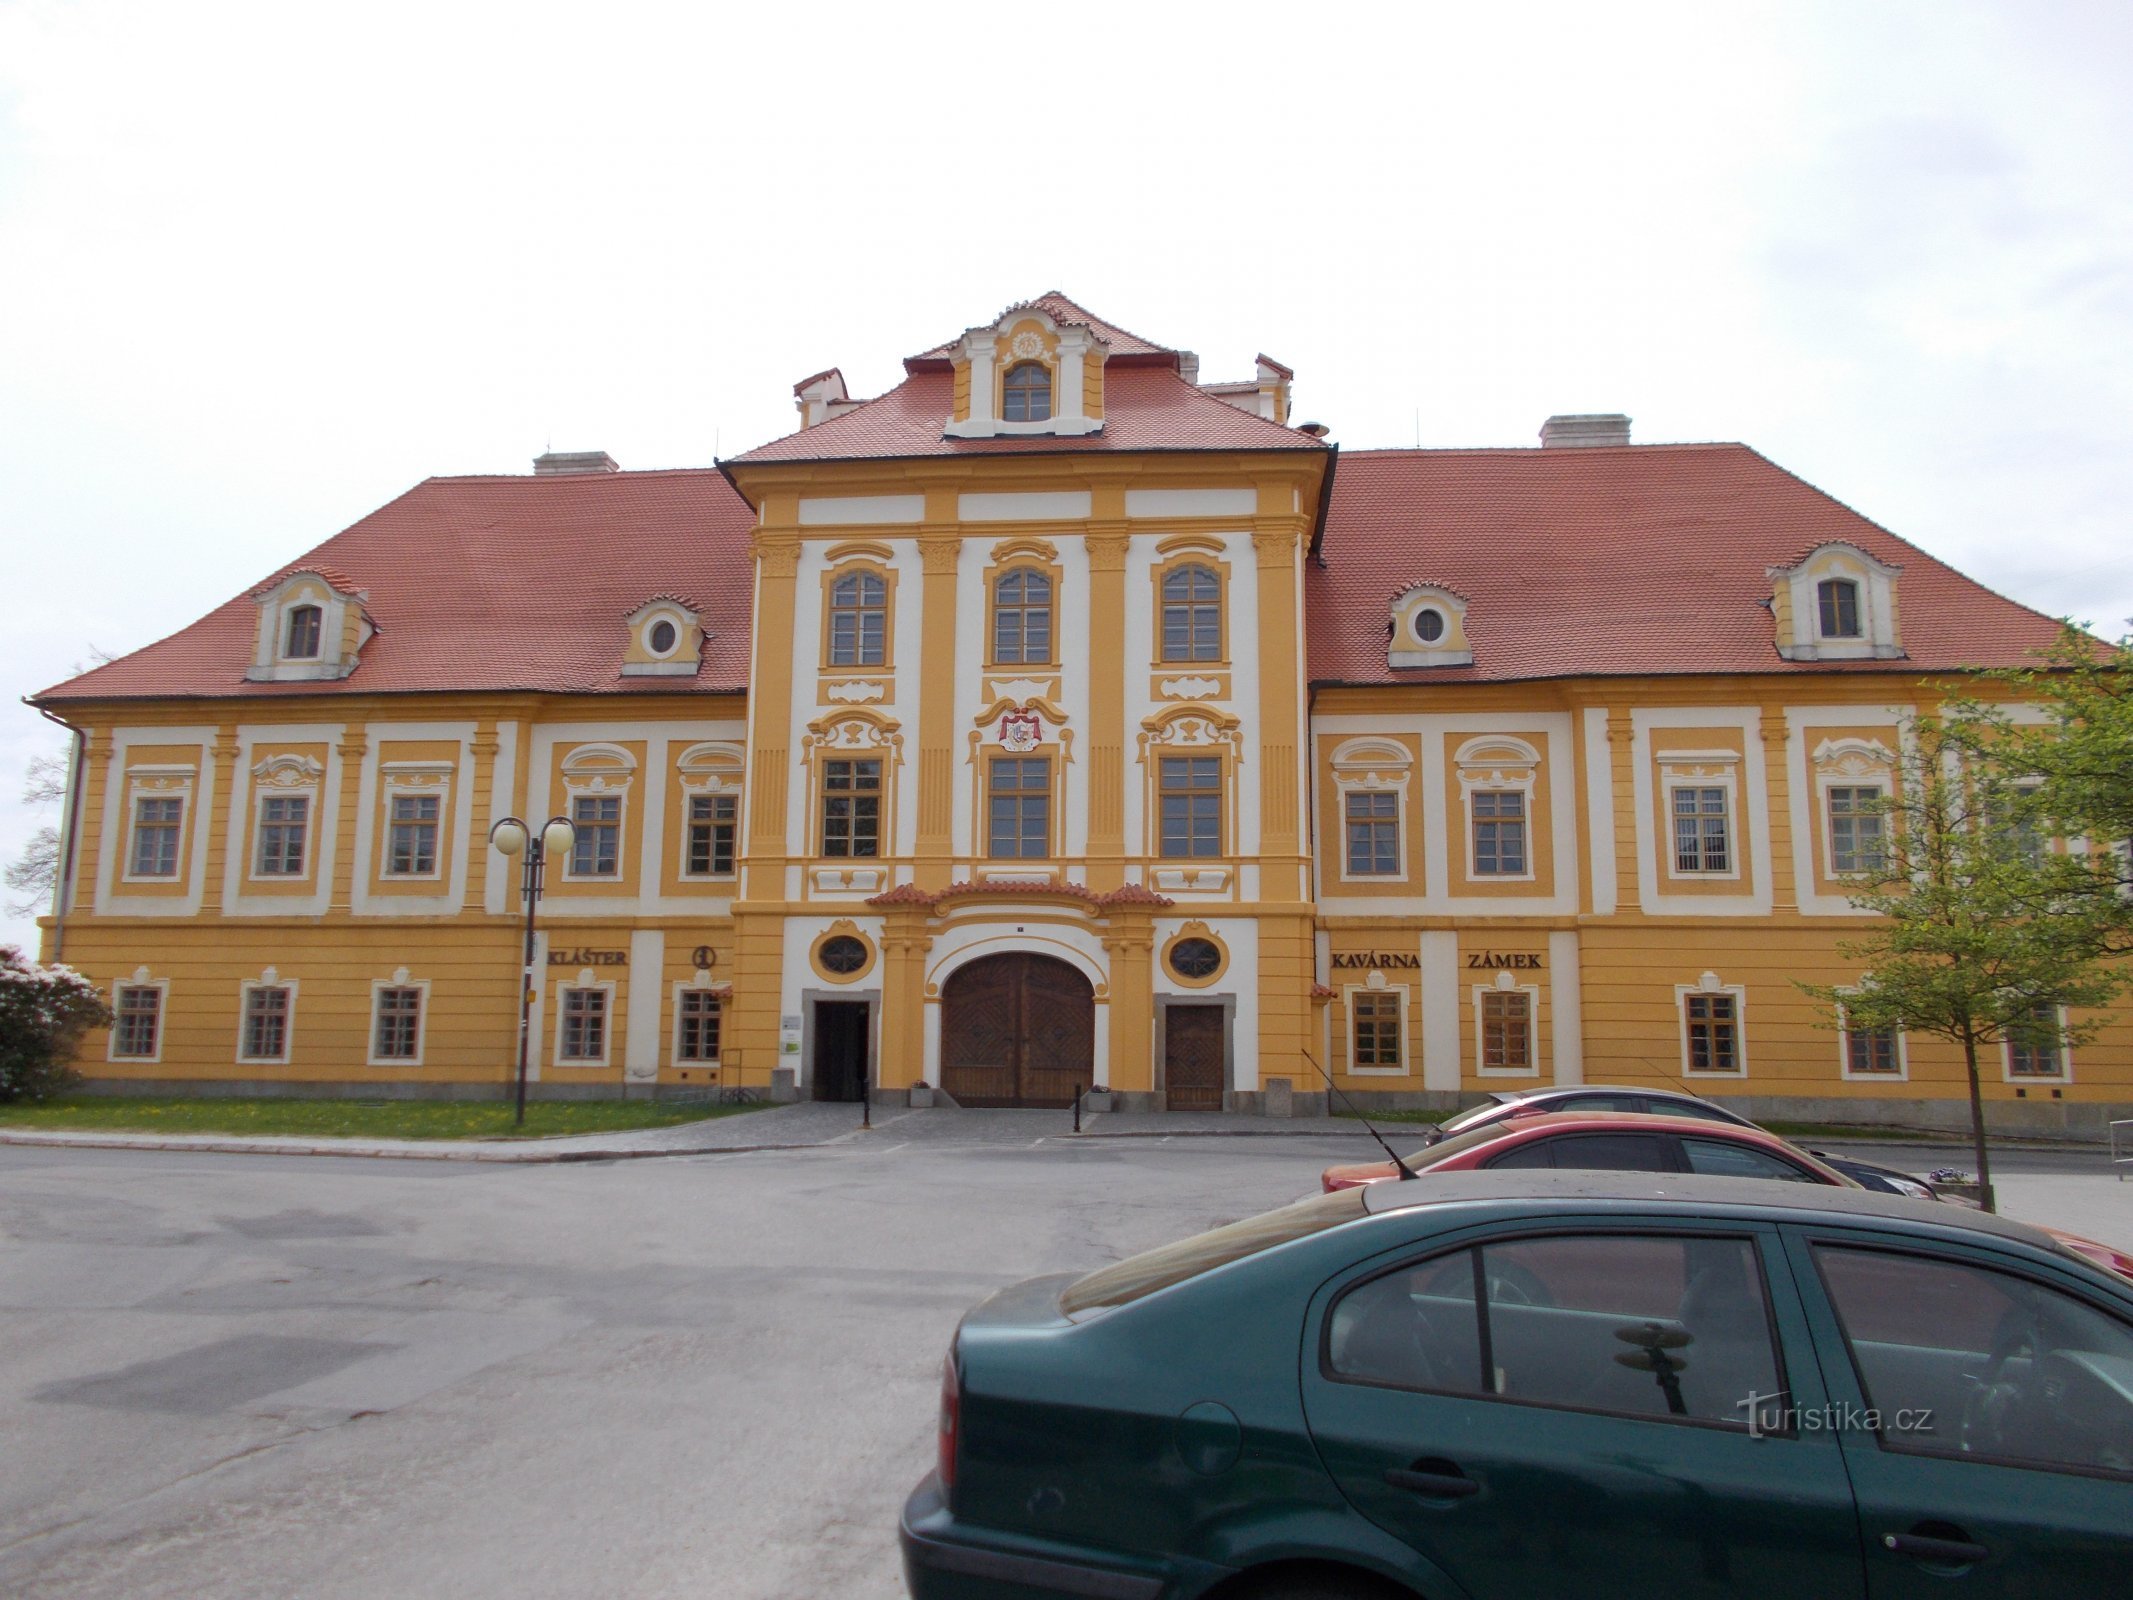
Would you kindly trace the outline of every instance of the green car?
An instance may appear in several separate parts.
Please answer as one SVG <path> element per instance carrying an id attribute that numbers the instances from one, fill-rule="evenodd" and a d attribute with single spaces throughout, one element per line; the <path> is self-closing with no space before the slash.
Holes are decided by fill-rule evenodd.
<path id="1" fill-rule="evenodd" d="M 1083 1596 L 1104 1600 L 1451 1600 L 1736 1597 L 2120 1600 L 2133 1592 L 2133 1285 L 2017 1222 L 1872 1192 L 1673 1175 L 1524 1171 L 1387 1183 L 1315 1198 L 1077 1277 L 1040 1278 L 995 1295 L 963 1318 L 944 1369 L 939 1467 L 912 1493 L 901 1522 L 906 1581 L 916 1600 Z"/>

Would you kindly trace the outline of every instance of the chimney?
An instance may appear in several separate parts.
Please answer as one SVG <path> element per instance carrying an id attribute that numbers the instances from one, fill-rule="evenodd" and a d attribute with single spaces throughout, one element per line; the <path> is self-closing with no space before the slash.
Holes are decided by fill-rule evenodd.
<path id="1" fill-rule="evenodd" d="M 1544 448 L 1626 446 L 1630 444 L 1631 418 L 1622 414 L 1561 414 L 1549 417 L 1540 431 L 1539 437 Z"/>
<path id="2" fill-rule="evenodd" d="M 551 452 L 536 457 L 534 464 L 535 475 L 566 475 L 596 473 L 612 473 L 621 470 L 617 462 L 604 451 Z"/>
<path id="3" fill-rule="evenodd" d="M 840 370 L 833 368 L 808 377 L 794 386 L 796 404 L 801 416 L 803 429 L 813 427 L 851 408 L 845 381 Z"/>

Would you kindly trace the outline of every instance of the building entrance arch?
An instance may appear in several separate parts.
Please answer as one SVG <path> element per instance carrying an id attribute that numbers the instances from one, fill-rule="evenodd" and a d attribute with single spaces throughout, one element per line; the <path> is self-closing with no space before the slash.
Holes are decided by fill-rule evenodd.
<path id="1" fill-rule="evenodd" d="M 1052 957 L 1017 951 L 980 958 L 957 968 L 942 985 L 941 1087 L 964 1107 L 1065 1107 L 1078 1089 L 1091 1086 L 1094 1071 L 1095 1003 L 1093 985 L 1075 966 Z"/>

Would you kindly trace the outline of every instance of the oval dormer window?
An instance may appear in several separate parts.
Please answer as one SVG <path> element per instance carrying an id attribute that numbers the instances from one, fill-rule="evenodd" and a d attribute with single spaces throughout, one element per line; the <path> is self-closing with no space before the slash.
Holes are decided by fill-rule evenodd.
<path id="1" fill-rule="evenodd" d="M 662 656 L 671 653 L 677 643 L 678 633 L 676 626 L 671 620 L 661 619 L 654 622 L 648 631 L 647 644 L 652 654 Z"/>
<path id="2" fill-rule="evenodd" d="M 1435 643 L 1443 637 L 1446 625 L 1443 613 L 1435 608 L 1424 608 L 1416 613 L 1413 624 L 1417 638 L 1426 645 Z"/>
<path id="3" fill-rule="evenodd" d="M 1010 422 L 1033 422 L 1049 420 L 1053 414 L 1051 373 L 1039 362 L 1021 362 L 1009 368 L 1003 379 L 1003 420 Z"/>
<path id="4" fill-rule="evenodd" d="M 322 609 L 314 605 L 302 605 L 288 611 L 286 622 L 285 656 L 292 659 L 316 659 L 320 653 L 322 621 Z"/>

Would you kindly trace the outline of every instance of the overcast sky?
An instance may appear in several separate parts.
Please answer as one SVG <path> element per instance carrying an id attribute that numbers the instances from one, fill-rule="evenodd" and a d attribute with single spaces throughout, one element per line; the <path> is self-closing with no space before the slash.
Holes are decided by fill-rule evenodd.
<path id="1" fill-rule="evenodd" d="M 1245 376 L 1260 349 L 1295 368 L 1297 407 L 1345 445 L 1527 445 L 1552 411 L 1626 410 L 1641 441 L 1738 439 L 2007 594 L 2122 634 L 2133 605 L 2126 513 L 2133 470 L 2133 7 L 2117 0 L 1511 5 L 729 6 L 151 0 L 0 0 L 0 856 L 45 818 L 12 803 L 24 764 L 61 737 L 18 701 L 99 651 L 126 652 L 175 630 L 429 474 L 524 471 L 541 449 L 606 449 L 627 468 L 705 464 L 791 430 L 791 383 L 835 363 L 860 395 L 891 385 L 902 358 L 1054 286 L 1129 329 L 1202 354 L 1204 377 Z"/>

